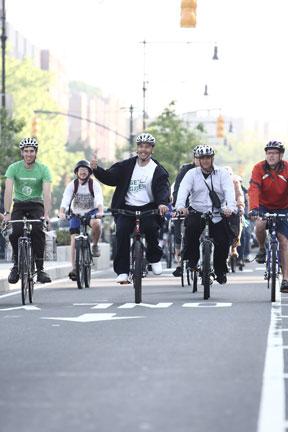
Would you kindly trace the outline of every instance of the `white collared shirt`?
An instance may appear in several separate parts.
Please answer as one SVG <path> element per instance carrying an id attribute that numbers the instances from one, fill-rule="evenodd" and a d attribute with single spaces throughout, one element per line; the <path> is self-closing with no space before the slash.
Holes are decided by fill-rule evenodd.
<path id="1" fill-rule="evenodd" d="M 214 215 L 212 221 L 215 223 L 220 221 L 221 217 L 219 214 L 219 210 L 212 207 L 212 203 L 209 195 L 209 191 L 205 183 L 206 181 L 211 191 L 212 189 L 211 178 L 213 183 L 213 188 L 219 197 L 221 204 L 221 208 L 228 208 L 233 211 L 237 211 L 233 181 L 231 177 L 226 169 L 214 166 L 214 170 L 206 179 L 203 175 L 201 167 L 197 167 L 188 171 L 183 178 L 180 184 L 175 208 L 177 209 L 185 207 L 186 200 L 189 194 L 189 205 L 195 210 L 201 212 L 206 212 L 211 211 Z"/>

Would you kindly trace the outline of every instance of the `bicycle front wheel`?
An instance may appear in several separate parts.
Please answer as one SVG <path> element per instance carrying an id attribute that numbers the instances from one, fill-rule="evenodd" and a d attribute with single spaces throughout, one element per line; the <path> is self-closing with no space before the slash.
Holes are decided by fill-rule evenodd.
<path id="1" fill-rule="evenodd" d="M 202 282 L 204 289 L 204 300 L 205 300 L 209 299 L 210 295 L 210 281 L 211 261 L 211 245 L 207 242 L 203 242 L 202 248 Z"/>
<path id="2" fill-rule="evenodd" d="M 84 277 L 85 287 L 88 288 L 90 287 L 91 277 L 91 271 L 92 257 L 89 240 L 87 241 L 86 241 L 84 249 Z"/>
<path id="3" fill-rule="evenodd" d="M 277 275 L 276 270 L 277 250 L 277 245 L 272 243 L 271 248 L 271 292 L 271 302 L 275 302 L 276 296 L 276 281 Z"/>
<path id="4" fill-rule="evenodd" d="M 142 283 L 143 269 L 142 265 L 143 257 L 143 249 L 140 241 L 135 241 L 133 254 L 134 252 L 133 267 L 133 281 L 135 293 L 135 303 L 138 304 L 142 302 Z"/>
<path id="5" fill-rule="evenodd" d="M 76 239 L 75 243 L 76 251 L 76 266 L 75 264 L 76 272 L 76 277 L 78 289 L 82 289 L 84 287 L 85 283 L 84 277 L 85 271 L 84 255 L 83 248 L 83 238 L 78 238 L 80 239 Z"/>
<path id="6" fill-rule="evenodd" d="M 27 245 L 23 242 L 19 242 L 18 251 L 18 264 L 19 274 L 21 281 L 21 294 L 22 304 L 25 305 L 29 288 L 29 281 L 28 266 Z"/>
<path id="7" fill-rule="evenodd" d="M 197 292 L 197 286 L 198 272 L 195 270 L 193 270 L 192 275 L 193 285 L 192 283 L 193 288 L 192 291 L 193 293 Z"/>
<path id="8" fill-rule="evenodd" d="M 30 247 L 29 251 L 30 253 L 28 254 L 29 258 L 29 266 L 28 264 L 29 272 L 28 278 L 29 282 L 29 286 L 28 288 L 29 300 L 30 304 L 31 304 L 33 300 L 34 288 L 34 279 L 35 267 L 35 263 L 34 259 L 33 254 Z"/>

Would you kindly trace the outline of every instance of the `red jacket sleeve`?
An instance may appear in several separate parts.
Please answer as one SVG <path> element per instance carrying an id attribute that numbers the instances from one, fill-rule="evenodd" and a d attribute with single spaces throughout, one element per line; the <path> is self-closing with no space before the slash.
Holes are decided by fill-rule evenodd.
<path id="1" fill-rule="evenodd" d="M 257 164 L 256 164 L 253 169 L 248 190 L 248 196 L 249 210 L 259 208 L 259 196 L 261 191 L 262 183 L 263 172 L 262 166 L 262 162 L 261 162 Z"/>

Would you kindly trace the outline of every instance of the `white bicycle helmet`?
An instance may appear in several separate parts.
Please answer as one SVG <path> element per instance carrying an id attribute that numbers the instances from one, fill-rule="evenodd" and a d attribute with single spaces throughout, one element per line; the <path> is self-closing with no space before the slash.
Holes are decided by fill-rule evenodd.
<path id="1" fill-rule="evenodd" d="M 199 158 L 205 156 L 211 156 L 211 157 L 215 155 L 214 149 L 211 146 L 207 145 L 200 145 L 195 152 L 195 157 Z"/>
<path id="2" fill-rule="evenodd" d="M 36 139 L 34 138 L 24 138 L 20 141 L 19 146 L 19 147 L 21 150 L 25 148 L 26 147 L 32 147 L 36 149 L 37 151 L 38 147 L 38 143 Z"/>
<path id="3" fill-rule="evenodd" d="M 139 135 L 138 135 L 136 139 L 136 143 L 138 144 L 143 143 L 148 143 L 152 145 L 154 147 L 156 142 L 155 138 L 149 133 L 143 133 Z"/>
<path id="4" fill-rule="evenodd" d="M 283 144 L 281 142 L 275 141 L 269 141 L 266 145 L 264 149 L 266 151 L 270 149 L 275 149 L 279 150 L 280 153 L 284 153 L 285 152 L 285 148 Z"/>

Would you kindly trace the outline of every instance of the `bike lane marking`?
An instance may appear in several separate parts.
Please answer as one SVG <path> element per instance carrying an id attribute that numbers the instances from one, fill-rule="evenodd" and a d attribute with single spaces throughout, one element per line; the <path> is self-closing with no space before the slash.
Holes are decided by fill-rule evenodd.
<path id="1" fill-rule="evenodd" d="M 257 432 L 285 431 L 285 384 L 283 346 L 283 341 L 282 332 L 287 329 L 279 329 L 279 322 L 282 318 L 281 311 L 282 307 L 281 302 L 281 296 L 278 282 L 276 289 L 276 302 L 271 304 L 271 319 L 268 334 L 266 353 L 263 376 L 261 397 Z"/>
<path id="2" fill-rule="evenodd" d="M 83 314 L 77 317 L 41 317 L 41 319 L 50 320 L 66 321 L 82 323 L 87 323 L 99 321 L 123 320 L 126 319 L 133 319 L 146 318 L 143 316 L 128 316 L 120 317 L 114 316 L 117 314 L 115 313 L 86 313 L 88 314 Z"/>

